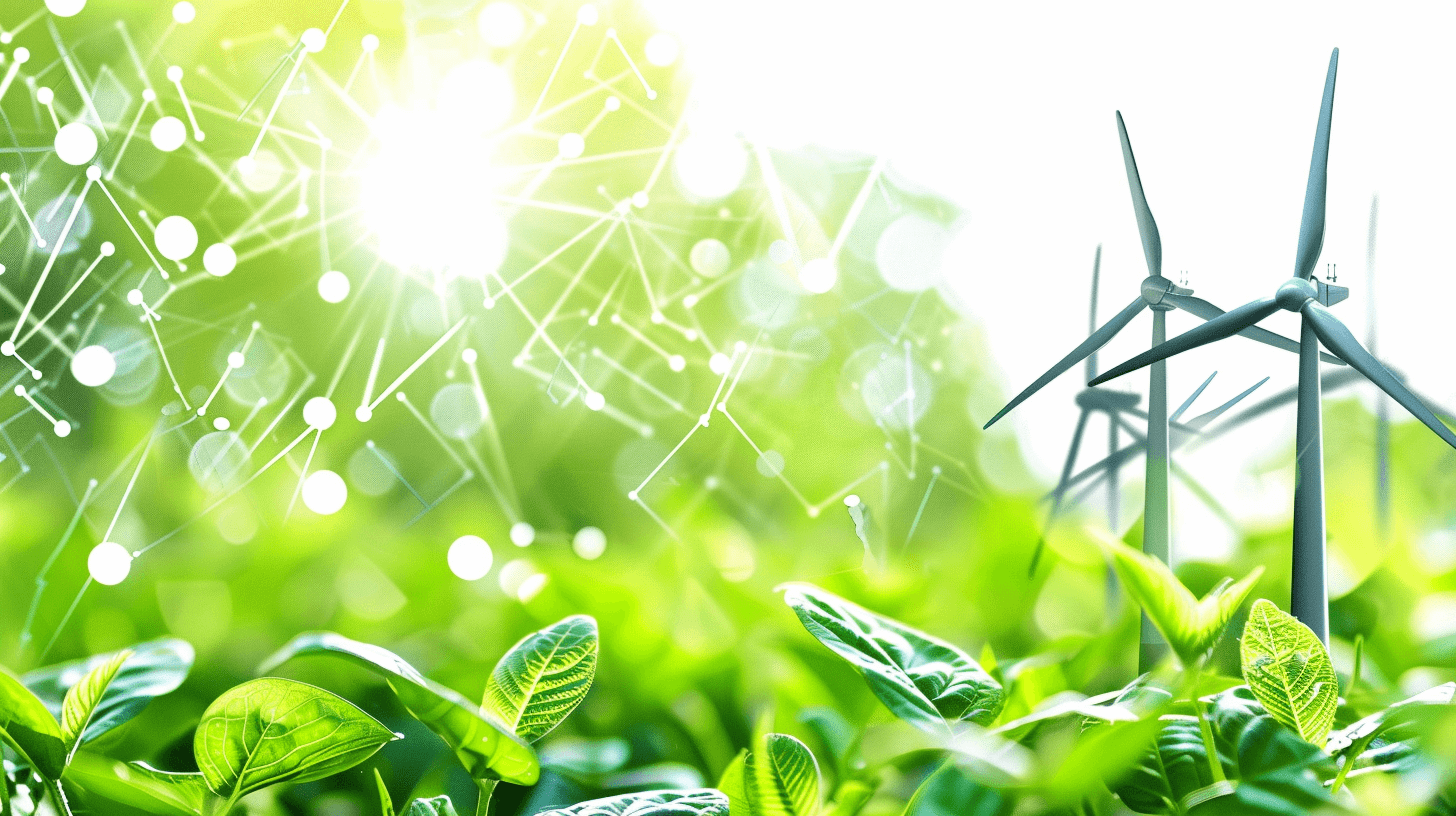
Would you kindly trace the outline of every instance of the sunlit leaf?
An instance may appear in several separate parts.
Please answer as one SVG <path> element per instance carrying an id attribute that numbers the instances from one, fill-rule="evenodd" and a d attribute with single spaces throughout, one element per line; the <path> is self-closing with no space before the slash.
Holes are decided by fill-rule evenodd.
<path id="1" fill-rule="evenodd" d="M 1394 725 L 1418 714 L 1425 707 L 1451 705 L 1456 694 L 1456 682 L 1448 682 L 1393 704 L 1330 734 L 1325 747 L 1332 754 L 1342 753 L 1358 742 L 1377 738 Z"/>
<path id="2" fill-rule="evenodd" d="M 220 797 L 235 799 L 247 793 L 280 782 L 302 782 L 325 777 L 350 768 L 366 759 L 397 736 L 373 718 L 337 695 L 299 682 L 277 678 L 263 678 L 245 683 L 224 693 L 205 710 L 194 737 L 194 755 L 208 787 Z"/>
<path id="3" fill-rule="evenodd" d="M 750 816 L 752 811 L 747 787 L 746 766 L 749 751 L 743 750 L 733 759 L 725 769 L 718 783 L 718 788 L 729 800 L 729 816 Z"/>
<path id="4" fill-rule="evenodd" d="M 381 647 L 352 640 L 330 631 L 300 634 L 264 662 L 260 672 L 267 673 L 294 657 L 317 655 L 343 658 L 384 677 L 401 702 L 415 718 L 428 727 L 448 744 L 474 779 L 498 779 L 515 784 L 532 785 L 539 779 L 540 767 L 535 752 L 508 727 L 481 712 L 461 695 L 428 679 L 401 657 Z"/>
<path id="5" fill-rule="evenodd" d="M 448 796 L 443 795 L 429 799 L 417 799 L 412 802 L 406 812 L 404 816 L 459 816 Z"/>
<path id="6" fill-rule="evenodd" d="M 1219 640 L 1232 617 L 1247 597 L 1263 573 L 1263 567 L 1258 567 L 1238 582 L 1221 584 L 1201 599 L 1195 598 L 1162 561 L 1121 544 L 1110 546 L 1114 567 L 1124 587 L 1166 639 L 1184 666 L 1191 666 L 1206 655 Z"/>
<path id="7" fill-rule="evenodd" d="M 808 748 L 800 741 L 789 735 L 770 733 L 758 741 L 755 749 L 747 757 L 744 767 L 745 787 L 753 816 L 810 816 L 818 807 L 820 781 L 817 761 Z"/>
<path id="8" fill-rule="evenodd" d="M 62 704 L 61 733 L 70 758 L 81 743 L 80 737 L 89 723 L 107 689 L 123 665 L 131 656 L 132 652 L 124 650 L 113 655 L 105 662 L 91 670 L 75 685 L 68 690 Z"/>
<path id="9" fill-rule="evenodd" d="M 1309 628 L 1268 601 L 1261 599 L 1255 603 L 1245 626 L 1241 643 L 1241 662 L 1244 678 L 1254 697 L 1277 720 L 1293 729 L 1305 740 L 1316 746 L 1324 746 L 1331 730 L 1338 705 L 1339 688 L 1333 665 L 1323 644 Z"/>
<path id="10" fill-rule="evenodd" d="M 715 789 L 698 789 L 694 790 L 661 790 L 627 794 L 584 802 L 568 807 L 542 812 L 536 816 L 726 816 L 729 812 L 729 802 L 722 792 Z"/>
<path id="11" fill-rule="evenodd" d="M 123 762 L 83 751 L 77 753 L 66 770 L 65 781 L 78 785 L 89 794 L 151 813 L 179 816 L 204 816 L 212 796 L 200 772 L 182 773 L 162 771 L 141 762 Z M 99 814 L 105 811 L 94 807 Z"/>
<path id="12" fill-rule="evenodd" d="M 966 653 L 951 645 L 885 617 L 876 614 L 809 584 L 788 584 L 782 587 L 786 601 L 812 635 L 855 667 L 863 675 L 877 697 L 898 716 L 926 730 L 943 734 L 947 722 L 969 721 L 984 725 L 994 720 L 1004 704 L 1003 688 Z"/>
<path id="13" fill-rule="evenodd" d="M 378 768 L 374 768 L 373 772 L 378 794 L 380 800 L 382 816 L 395 816 L 395 811 L 392 799 L 386 785 Z"/>
<path id="14" fill-rule="evenodd" d="M 126 650 L 133 653 L 115 674 L 91 714 L 89 721 L 81 735 L 81 742 L 90 742 L 132 719 L 153 699 L 174 691 L 186 680 L 196 656 L 190 644 L 173 637 L 138 644 Z M 22 679 L 59 719 L 62 715 L 63 699 L 70 689 L 90 672 L 114 659 L 117 652 L 46 667 L 27 674 Z"/>
<path id="15" fill-rule="evenodd" d="M 66 750 L 59 724 L 41 701 L 14 676 L 0 668 L 0 737 L 16 751 L 27 764 L 49 779 L 58 779 L 63 771 L 66 758 Z"/>
<path id="16" fill-rule="evenodd" d="M 521 639 L 498 662 L 487 683 L 482 708 L 513 729 L 517 735 L 528 742 L 535 742 L 555 728 L 584 698 L 594 679 L 598 653 L 598 629 L 596 621 L 588 615 L 570 617 Z"/>

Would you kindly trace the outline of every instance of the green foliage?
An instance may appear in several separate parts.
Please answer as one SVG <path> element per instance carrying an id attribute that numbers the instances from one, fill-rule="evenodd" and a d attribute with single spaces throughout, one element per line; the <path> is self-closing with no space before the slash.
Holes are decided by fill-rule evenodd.
<path id="1" fill-rule="evenodd" d="M 598 651 L 598 630 L 596 620 L 577 614 L 521 639 L 499 661 L 487 681 L 482 709 L 513 729 L 518 737 L 528 742 L 535 742 L 559 725 L 585 698 L 595 676 Z"/>
<path id="2" fill-rule="evenodd" d="M 21 759 L 42 775 L 52 780 L 58 779 L 65 768 L 66 748 L 59 724 L 41 701 L 15 677 L 4 670 L 0 670 L 0 738 L 20 755 Z"/>
<path id="3" fill-rule="evenodd" d="M 172 637 L 138 644 L 122 651 L 131 655 L 114 674 L 94 708 L 79 741 L 91 742 L 131 720 L 155 698 L 176 690 L 188 676 L 195 658 L 194 649 L 186 642 Z M 59 717 L 62 712 L 63 699 L 78 680 L 114 660 L 120 651 L 47 667 L 26 674 L 22 680 Z"/>
<path id="4" fill-rule="evenodd" d="M 1261 599 L 1254 604 L 1244 630 L 1240 650 L 1243 675 L 1255 698 L 1280 722 L 1285 724 L 1314 746 L 1324 746 L 1333 724 L 1338 705 L 1339 689 L 1332 662 L 1323 645 L 1310 629 L 1266 600 Z"/>
<path id="5" fill-rule="evenodd" d="M 395 816 L 395 811 L 391 797 L 382 776 L 376 767 L 373 772 L 373 776 L 376 784 L 381 810 L 382 816 Z"/>
<path id="6" fill-rule="evenodd" d="M 201 772 L 184 773 L 161 771 L 143 762 L 124 762 L 108 758 L 82 750 L 74 757 L 66 772 L 67 781 L 76 783 L 91 794 L 150 813 L 166 816 L 204 816 L 212 796 Z"/>
<path id="7" fill-rule="evenodd" d="M 540 768 L 536 755 L 510 728 L 486 716 L 459 694 L 426 678 L 399 656 L 381 647 L 352 640 L 330 631 L 300 634 L 264 662 L 260 672 L 267 673 L 295 657 L 317 655 L 342 658 L 383 676 L 409 712 L 447 743 L 473 778 L 480 780 L 497 779 L 530 786 L 539 778 Z"/>
<path id="8" fill-rule="evenodd" d="M 743 764 L 743 788 L 748 800 L 752 816 L 811 816 L 818 810 L 820 781 L 818 763 L 810 750 L 800 741 L 789 735 L 770 733 L 758 740 L 754 751 L 747 755 Z"/>
<path id="9" fill-rule="evenodd" d="M 429 799 L 418 799 L 412 802 L 406 812 L 404 816 L 459 816 L 448 796 L 440 796 Z"/>
<path id="10" fill-rule="evenodd" d="M 194 754 L 205 781 L 213 793 L 232 802 L 252 791 L 283 782 L 301 782 L 323 778 L 361 763 L 397 735 L 350 703 L 326 691 L 299 682 L 278 678 L 263 678 L 239 685 L 219 697 L 203 715 L 194 739 Z"/>
<path id="11" fill-rule="evenodd" d="M 133 654 L 124 650 L 113 655 L 105 662 L 91 670 L 76 684 L 67 691 L 62 707 L 61 728 L 62 738 L 66 745 L 68 761 L 81 743 L 81 737 L 96 711 L 107 689 L 123 665 Z"/>
<path id="12" fill-rule="evenodd" d="M 729 802 L 722 792 L 715 789 L 698 789 L 694 790 L 664 790 L 635 793 L 584 802 L 568 807 L 544 812 L 536 816 L 729 816 Z"/>
<path id="13" fill-rule="evenodd" d="M 1261 566 L 1237 582 L 1224 582 L 1201 599 L 1196 598 L 1161 561 L 1121 544 L 1115 544 L 1110 547 L 1114 567 L 1124 587 L 1162 634 L 1185 667 L 1193 666 L 1213 648 L 1234 614 L 1248 596 L 1263 573 Z"/>
<path id="14" fill-rule="evenodd" d="M 895 714 L 918 727 L 943 734 L 950 723 L 965 721 L 986 725 L 995 719 L 1004 705 L 1003 687 L 962 650 L 890 619 L 871 612 L 823 590 L 807 584 L 789 584 L 781 587 L 785 600 L 813 636 L 851 664 L 865 678 L 874 694 Z"/>

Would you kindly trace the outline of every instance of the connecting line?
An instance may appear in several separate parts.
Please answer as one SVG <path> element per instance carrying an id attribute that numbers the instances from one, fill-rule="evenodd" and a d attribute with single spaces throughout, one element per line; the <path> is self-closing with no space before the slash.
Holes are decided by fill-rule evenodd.
<path id="1" fill-rule="evenodd" d="M 285 523 L 290 518 L 308 475 L 310 466 L 322 436 L 323 428 L 318 428 L 305 460 L 302 471 L 299 476 L 299 480 L 284 516 Z"/>
<path id="2" fill-rule="evenodd" d="M 87 170 L 85 183 L 76 199 L 69 216 L 52 250 L 36 284 L 29 298 L 23 307 L 9 338 L 9 347 L 13 350 L 20 332 L 24 328 L 40 292 L 66 242 L 84 203 L 87 193 L 99 177 L 99 168 L 92 167 Z"/>
<path id="3" fill-rule="evenodd" d="M 571 46 L 582 24 L 580 16 L 573 23 L 573 27 L 560 54 L 557 59 L 538 98 L 526 120 L 534 121 L 564 61 L 565 57 Z"/>
<path id="4" fill-rule="evenodd" d="M 430 503 L 422 496 L 387 457 L 378 449 L 373 440 L 366 440 L 366 447 L 373 452 L 381 463 L 410 493 L 423 507 L 429 507 Z"/>
<path id="5" fill-rule="evenodd" d="M 919 505 L 905 540 L 905 546 L 908 546 L 919 524 L 932 492 L 936 484 L 940 479 L 942 471 L 941 466 L 937 465 L 932 467 L 930 480 L 925 493 Z"/>
<path id="6" fill-rule="evenodd" d="M 275 117 L 285 95 L 296 79 L 306 57 L 307 52 L 301 40 L 284 59 L 294 62 L 290 70 L 261 126 L 259 133 L 247 155 L 250 160 L 256 159 L 257 153 Z M 248 106 L 239 116 L 239 121 L 253 105 L 251 101 Z M 266 82 L 257 95 L 261 95 L 268 86 Z M 274 77 L 282 67 L 282 61 L 273 74 Z"/>
<path id="7" fill-rule="evenodd" d="M 94 494 L 98 483 L 95 479 L 91 479 L 84 494 L 81 498 L 74 514 L 56 546 L 42 567 L 35 580 L 35 591 L 20 636 L 20 648 L 25 649 L 33 639 L 32 629 L 44 592 L 48 585 L 47 576 L 62 553 L 65 547 L 77 528 L 86 508 Z"/>
<path id="8" fill-rule="evenodd" d="M 157 345 L 160 357 L 172 383 L 174 390 L 182 402 L 185 409 L 189 411 L 193 410 L 184 393 L 166 355 L 165 350 L 156 327 L 156 315 L 143 301 L 141 305 L 144 311 L 143 319 L 147 324 Z"/>
<path id="9" fill-rule="evenodd" d="M 449 330 L 436 341 L 425 353 L 407 368 L 382 392 L 366 407 L 371 415 L 381 402 L 394 392 L 404 381 L 426 362 L 457 333 L 469 319 L 468 315 L 462 318 Z"/>
<path id="10" fill-rule="evenodd" d="M 728 383 L 739 353 L 744 349 L 740 347 L 735 348 L 733 357 L 719 384 L 707 409 L 690 428 L 687 433 L 672 449 L 667 455 L 642 481 L 637 487 L 628 493 L 628 499 L 641 505 L 661 524 L 661 520 L 639 500 L 641 492 L 647 485 L 700 428 L 708 428 L 713 407 L 720 404 L 719 399 Z M 745 365 L 751 353 L 745 356 Z"/>

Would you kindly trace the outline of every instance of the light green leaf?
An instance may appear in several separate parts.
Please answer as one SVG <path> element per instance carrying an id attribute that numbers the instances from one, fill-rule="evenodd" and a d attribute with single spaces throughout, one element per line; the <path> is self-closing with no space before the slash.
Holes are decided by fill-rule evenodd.
<path id="1" fill-rule="evenodd" d="M 1332 754 L 1342 753 L 1357 743 L 1364 744 L 1380 736 L 1394 725 L 1403 723 L 1429 707 L 1439 707 L 1451 705 L 1456 694 L 1456 682 L 1448 682 L 1391 705 L 1331 734 L 1325 747 Z"/>
<path id="2" fill-rule="evenodd" d="M 526 742 L 535 742 L 555 728 L 586 696 L 595 675 L 598 653 L 598 629 L 596 621 L 588 615 L 570 617 L 521 639 L 498 662 L 486 685 L 482 709 L 513 729 Z"/>
<path id="3" fill-rule="evenodd" d="M 405 816 L 458 816 L 449 797 L 443 795 L 429 799 L 417 799 L 411 804 L 406 812 Z"/>
<path id="4" fill-rule="evenodd" d="M 133 654 L 129 651 L 123 650 L 112 655 L 110 659 L 88 672 L 81 680 L 69 689 L 63 701 L 61 723 L 61 733 L 68 752 L 68 762 L 81 743 L 81 736 L 92 717 L 105 692 L 123 665 Z"/>
<path id="5" fill-rule="evenodd" d="M 945 734 L 948 722 L 969 721 L 984 725 L 994 720 L 1004 704 L 1003 688 L 979 664 L 959 648 L 858 606 L 812 585 L 795 583 L 781 586 L 788 604 L 813 636 L 856 668 L 879 699 L 899 717 L 931 733 Z"/>
<path id="6" fill-rule="evenodd" d="M 818 808 L 820 779 L 817 761 L 808 748 L 798 740 L 788 735 L 771 733 L 759 740 L 757 748 L 748 756 L 744 767 L 745 785 L 753 816 L 811 816 Z"/>
<path id="7" fill-rule="evenodd" d="M 1255 698 L 1276 720 L 1292 728 L 1304 739 L 1314 745 L 1323 747 L 1330 733 L 1338 705 L 1338 684 L 1332 663 L 1324 646 L 1309 628 L 1268 601 L 1261 599 L 1254 604 L 1244 630 L 1241 646 L 1241 661 L 1244 678 Z"/>
<path id="8" fill-rule="evenodd" d="M 746 777 L 746 764 L 749 751 L 743 750 L 735 757 L 724 770 L 717 787 L 729 799 L 729 816 L 751 816 L 751 808 Z"/>
<path id="9" fill-rule="evenodd" d="M 1236 583 L 1226 581 L 1198 600 L 1161 561 L 1122 544 L 1113 544 L 1110 548 L 1114 566 L 1125 588 L 1163 635 L 1185 667 L 1191 666 L 1206 655 L 1219 640 L 1233 615 L 1242 604 L 1263 573 L 1263 567 L 1258 567 Z"/>
<path id="10" fill-rule="evenodd" d="M 16 678 L 0 668 L 0 737 L 16 751 L 25 762 L 47 779 L 57 780 L 63 772 L 66 758 L 66 750 L 58 722 L 40 700 Z"/>
<path id="11" fill-rule="evenodd" d="M 665 790 L 641 792 L 588 801 L 564 808 L 542 812 L 536 816 L 726 816 L 729 812 L 729 802 L 722 792 L 714 789 L 695 789 L 691 790 Z"/>
<path id="12" fill-rule="evenodd" d="M 439 736 L 450 746 L 471 776 L 478 780 L 497 779 L 519 785 L 534 785 L 539 778 L 540 768 L 535 752 L 508 727 L 482 712 L 458 693 L 431 681 L 398 655 L 381 647 L 352 640 L 331 632 L 315 632 L 298 635 L 265 662 L 259 672 L 267 673 L 294 657 L 315 655 L 342 658 L 384 677 L 401 702 L 413 716 Z"/>
<path id="13" fill-rule="evenodd" d="M 65 774 L 66 782 L 78 785 L 90 794 L 147 812 L 175 816 L 203 816 L 212 797 L 201 773 L 182 773 L 161 771 L 141 762 L 122 762 L 82 750 L 75 755 Z"/>
<path id="14" fill-rule="evenodd" d="M 194 649 L 185 641 L 169 638 L 138 644 L 128 649 L 133 654 L 114 676 L 92 712 L 89 721 L 81 735 L 81 743 L 91 742 L 135 717 L 151 700 L 175 690 L 184 682 L 194 661 Z M 63 700 L 68 691 L 92 671 L 114 659 L 116 652 L 42 668 L 25 675 L 22 680 L 46 705 L 57 718 L 61 718 Z"/>
<path id="15" fill-rule="evenodd" d="M 277 678 L 261 678 L 233 688 L 214 701 L 203 714 L 194 738 L 194 755 L 208 787 L 217 795 L 233 801 L 252 791 L 282 782 L 302 782 L 323 778 L 357 765 L 397 736 L 354 705 L 332 693 L 299 682 Z"/>
<path id="16" fill-rule="evenodd" d="M 376 766 L 373 770 L 373 772 L 381 805 L 382 816 L 395 816 L 395 812 L 390 794 L 380 772 Z"/>

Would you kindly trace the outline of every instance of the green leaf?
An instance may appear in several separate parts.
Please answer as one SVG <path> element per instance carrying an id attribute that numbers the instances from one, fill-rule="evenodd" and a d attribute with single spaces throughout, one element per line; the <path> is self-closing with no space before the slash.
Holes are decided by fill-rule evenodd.
<path id="1" fill-rule="evenodd" d="M 1261 599 L 1254 604 L 1244 630 L 1241 646 L 1241 662 L 1244 678 L 1255 698 L 1277 720 L 1293 729 L 1305 740 L 1316 746 L 1324 746 L 1331 730 L 1338 705 L 1338 684 L 1333 665 L 1324 646 L 1310 629 L 1266 600 Z"/>
<path id="2" fill-rule="evenodd" d="M 332 693 L 299 682 L 277 678 L 264 678 L 244 683 L 224 693 L 205 710 L 194 737 L 194 756 L 210 790 L 231 802 L 252 791 L 283 782 L 305 782 L 330 776 L 364 761 L 386 743 L 397 738 L 395 734 L 354 705 Z"/>
<path id="3" fill-rule="evenodd" d="M 413 801 L 406 812 L 405 816 L 459 816 L 448 796 L 443 795 L 429 799 L 417 799 Z"/>
<path id="4" fill-rule="evenodd" d="M 1263 567 L 1258 567 L 1236 583 L 1225 581 L 1201 599 L 1195 598 L 1162 561 L 1122 544 L 1110 545 L 1114 567 L 1126 589 L 1162 634 L 1185 667 L 1191 666 L 1206 655 L 1218 641 L 1231 618 L 1249 594 L 1263 573 Z"/>
<path id="5" fill-rule="evenodd" d="M 112 655 L 110 659 L 90 671 L 75 685 L 70 688 L 63 701 L 61 723 L 61 733 L 68 752 L 68 762 L 81 743 L 81 736 L 96 710 L 105 692 L 122 666 L 133 653 L 123 650 Z"/>
<path id="6" fill-rule="evenodd" d="M 729 802 L 722 792 L 715 789 L 695 789 L 691 790 L 663 790 L 634 793 L 583 802 L 569 807 L 542 812 L 536 816 L 726 816 L 729 812 Z"/>
<path id="7" fill-rule="evenodd" d="M 718 788 L 729 800 L 729 816 L 752 816 L 745 769 L 749 751 L 743 750 L 733 759 L 725 769 L 718 784 Z"/>
<path id="8" fill-rule="evenodd" d="M 820 780 L 818 764 L 810 750 L 800 741 L 789 735 L 771 733 L 763 736 L 758 742 L 758 747 L 747 757 L 744 768 L 745 787 L 753 816 L 811 816 L 818 808 Z"/>
<path id="9" fill-rule="evenodd" d="M 785 600 L 813 636 L 860 671 L 876 696 L 897 716 L 931 733 L 945 733 L 948 722 L 969 721 L 984 725 L 994 720 L 1004 704 L 1003 687 L 962 650 L 890 619 L 877 615 L 810 584 L 784 584 Z"/>
<path id="10" fill-rule="evenodd" d="M 1456 694 L 1456 682 L 1448 682 L 1391 705 L 1331 734 L 1325 747 L 1332 754 L 1341 754 L 1357 743 L 1377 738 L 1393 727 L 1419 715 L 1426 707 L 1451 705 Z"/>
<path id="11" fill-rule="evenodd" d="M 151 813 L 173 816 L 201 816 L 207 812 L 207 806 L 212 797 L 201 773 L 182 773 L 161 771 L 141 762 L 122 762 L 82 750 L 75 755 L 65 774 L 66 781 L 78 785 L 89 794 Z"/>
<path id="12" fill-rule="evenodd" d="M 285 662 L 299 656 L 330 656 L 345 659 L 384 677 L 401 702 L 412 715 L 444 740 L 474 779 L 497 779 L 520 785 L 533 785 L 539 780 L 540 768 L 535 752 L 508 727 L 481 712 L 457 692 L 430 681 L 399 656 L 381 647 L 352 640 L 331 632 L 315 632 L 298 635 L 265 662 L 259 672 L 269 673 Z"/>
<path id="13" fill-rule="evenodd" d="M 66 751 L 59 724 L 41 701 L 14 676 L 0 668 L 0 737 L 20 755 L 21 759 L 46 778 L 53 781 L 59 779 L 65 767 Z"/>
<path id="14" fill-rule="evenodd" d="M 382 816 L 395 816 L 395 812 L 392 799 L 386 785 L 378 768 L 374 768 L 373 772 L 381 805 L 381 810 Z"/>
<path id="15" fill-rule="evenodd" d="M 1001 791 L 977 781 L 953 763 L 945 763 L 929 775 L 906 810 L 906 816 L 1011 816 L 1015 808 L 1015 799 Z"/>
<path id="16" fill-rule="evenodd" d="M 598 629 L 596 621 L 588 615 L 570 617 L 521 639 L 500 659 L 487 682 L 482 709 L 512 728 L 526 742 L 535 742 L 552 730 L 582 702 L 594 679 L 598 654 Z"/>
<path id="17" fill-rule="evenodd" d="M 132 655 L 114 676 L 96 705 L 80 738 L 80 742 L 90 742 L 134 718 L 151 700 L 175 690 L 185 681 L 194 662 L 194 650 L 186 641 L 170 638 L 141 643 L 129 648 Z M 110 653 L 42 668 L 25 675 L 22 681 L 37 694 L 57 718 L 62 718 L 63 699 L 70 689 L 95 669 L 113 660 L 118 653 Z"/>

